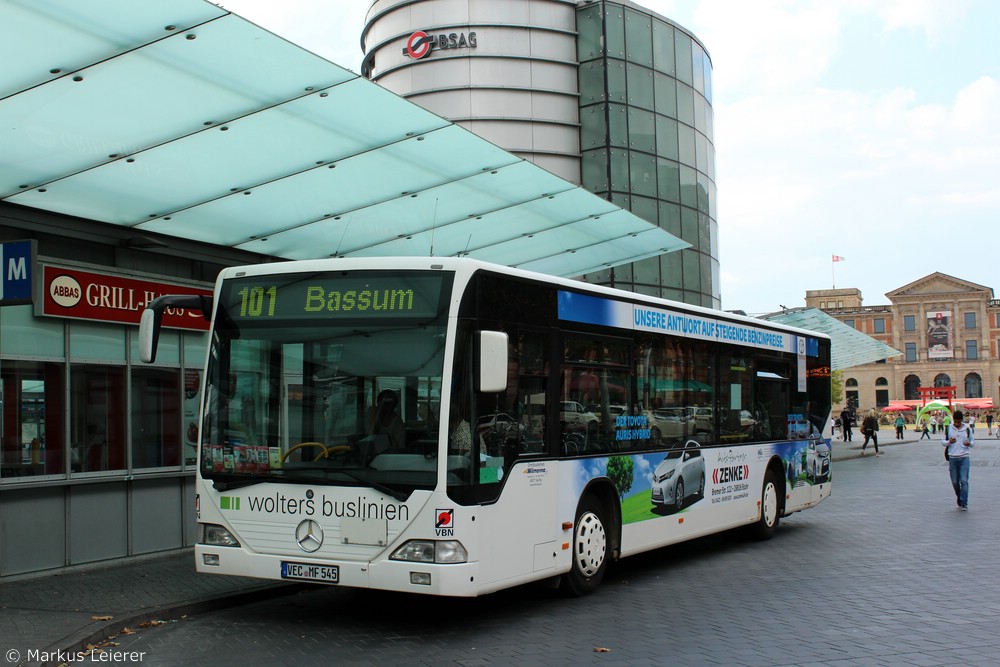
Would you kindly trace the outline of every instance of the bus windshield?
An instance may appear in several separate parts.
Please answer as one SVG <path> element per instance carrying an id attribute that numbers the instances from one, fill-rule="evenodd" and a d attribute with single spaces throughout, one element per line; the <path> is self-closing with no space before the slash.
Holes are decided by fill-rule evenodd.
<path id="1" fill-rule="evenodd" d="M 228 488 L 272 480 L 299 483 L 373 487 L 401 499 L 414 489 L 435 487 L 440 395 L 450 274 L 382 271 L 272 274 L 226 280 L 219 291 L 206 383 L 200 466 L 201 476 L 214 481 L 217 488 Z"/>

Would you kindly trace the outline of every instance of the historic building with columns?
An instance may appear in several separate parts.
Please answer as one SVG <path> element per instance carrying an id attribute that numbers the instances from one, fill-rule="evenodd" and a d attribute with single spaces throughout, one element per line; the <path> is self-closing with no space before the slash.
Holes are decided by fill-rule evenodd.
<path id="1" fill-rule="evenodd" d="M 1000 300 L 995 299 L 992 288 L 936 272 L 886 293 L 889 304 L 865 306 L 859 289 L 851 288 L 806 291 L 806 306 L 818 308 L 842 322 L 904 353 L 880 362 L 848 368 L 844 370 L 845 400 L 856 409 L 887 408 L 891 401 L 921 400 L 919 388 L 954 386 L 956 399 L 970 406 L 994 406 L 1000 391 Z"/>

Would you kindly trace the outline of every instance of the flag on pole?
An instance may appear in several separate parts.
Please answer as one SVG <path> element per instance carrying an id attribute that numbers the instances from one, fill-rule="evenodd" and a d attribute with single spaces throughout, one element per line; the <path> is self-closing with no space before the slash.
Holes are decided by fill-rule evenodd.
<path id="1" fill-rule="evenodd" d="M 846 261 L 844 257 L 835 255 L 832 256 L 832 261 L 835 262 L 839 262 Z"/>

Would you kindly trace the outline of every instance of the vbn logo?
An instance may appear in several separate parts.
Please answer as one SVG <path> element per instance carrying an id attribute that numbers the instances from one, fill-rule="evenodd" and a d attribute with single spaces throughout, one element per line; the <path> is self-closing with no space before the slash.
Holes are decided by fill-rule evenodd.
<path id="1" fill-rule="evenodd" d="M 435 535 L 439 537 L 454 536 L 454 509 L 437 509 L 435 521 Z"/>

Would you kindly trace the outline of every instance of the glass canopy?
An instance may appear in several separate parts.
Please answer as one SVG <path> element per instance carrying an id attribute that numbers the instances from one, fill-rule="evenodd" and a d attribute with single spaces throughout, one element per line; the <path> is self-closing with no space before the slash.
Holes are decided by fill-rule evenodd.
<path id="1" fill-rule="evenodd" d="M 462 255 L 563 276 L 573 276 L 673 251 L 689 245 L 655 226 L 346 70 L 204 0 L 137 3 L 131 0 L 3 0 L 0 11 L 5 37 L 0 43 L 0 195 L 5 201 L 149 232 L 221 245 L 288 259 L 377 255 Z"/>

